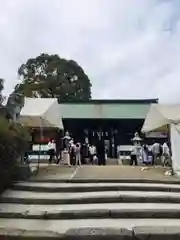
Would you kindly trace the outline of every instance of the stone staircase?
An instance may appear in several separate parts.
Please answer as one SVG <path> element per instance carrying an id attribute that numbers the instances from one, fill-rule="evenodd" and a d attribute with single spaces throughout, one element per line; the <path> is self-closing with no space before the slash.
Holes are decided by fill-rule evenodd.
<path id="1" fill-rule="evenodd" d="M 17 182 L 10 190 L 6 190 L 1 196 L 0 209 L 0 238 L 5 235 L 7 239 L 112 239 L 172 239 L 180 239 L 180 185 L 176 184 L 148 183 L 117 181 L 106 182 L 102 180 L 97 182 L 93 181 L 73 180 L 66 181 L 60 180 L 51 180 L 37 181 Z"/>

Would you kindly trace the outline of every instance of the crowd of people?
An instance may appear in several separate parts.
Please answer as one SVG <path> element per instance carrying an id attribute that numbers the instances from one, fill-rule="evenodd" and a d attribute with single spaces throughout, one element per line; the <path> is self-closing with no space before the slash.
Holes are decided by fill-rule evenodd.
<path id="1" fill-rule="evenodd" d="M 141 144 L 134 144 L 134 145 L 131 152 L 131 165 L 136 165 L 140 164 L 149 165 L 153 165 L 160 164 L 164 166 L 170 166 L 171 164 L 171 158 L 170 149 L 167 142 L 163 142 L 165 143 L 162 145 L 159 143 L 155 141 L 154 141 L 153 145 L 149 145 L 145 144 L 141 146 Z"/>
<path id="2" fill-rule="evenodd" d="M 101 165 L 106 165 L 107 155 L 107 150 L 105 144 L 103 140 L 97 140 L 94 144 L 89 144 L 88 138 L 83 142 L 75 141 L 70 136 L 67 131 L 62 141 L 61 147 L 56 144 L 54 140 L 50 140 L 48 144 L 49 165 L 50 164 L 55 161 L 58 164 L 60 164 L 61 160 L 66 158 L 68 166 L 76 165 L 80 166 L 87 163 Z M 141 144 L 142 141 L 136 141 L 136 139 L 140 139 L 137 132 L 135 138 L 131 152 L 131 156 L 130 165 L 155 165 L 160 164 L 164 166 L 171 165 L 171 158 L 170 149 L 167 142 L 162 145 L 156 141 L 151 145 Z"/>
<path id="3" fill-rule="evenodd" d="M 54 140 L 51 139 L 48 144 L 49 165 L 50 164 L 55 161 L 56 161 L 57 164 L 61 164 L 60 163 L 63 158 L 67 158 L 67 162 L 69 166 L 76 165 L 80 165 L 87 163 L 88 160 L 90 164 L 104 165 L 106 164 L 106 152 L 104 143 L 105 142 L 100 140 L 95 143 L 97 144 L 89 144 L 88 140 L 86 138 L 83 143 L 79 142 L 75 142 L 74 139 L 69 136 L 69 133 L 66 133 L 64 138 L 63 139 L 62 143 L 63 142 L 61 147 L 57 147 L 57 145 Z"/>

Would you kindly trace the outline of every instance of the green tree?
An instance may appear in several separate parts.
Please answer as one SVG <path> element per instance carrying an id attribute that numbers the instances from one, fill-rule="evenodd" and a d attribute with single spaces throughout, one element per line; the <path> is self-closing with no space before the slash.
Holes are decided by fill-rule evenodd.
<path id="1" fill-rule="evenodd" d="M 4 88 L 4 79 L 0 78 L 0 104 L 1 106 L 4 99 L 2 92 Z"/>
<path id="2" fill-rule="evenodd" d="M 14 91 L 14 92 L 9 95 L 8 100 L 6 106 L 6 108 L 10 117 L 15 120 L 16 120 L 16 119 L 20 113 L 21 110 L 24 105 L 24 94 L 20 93 Z"/>
<path id="3" fill-rule="evenodd" d="M 0 195 L 4 188 L 5 188 L 10 186 L 14 180 L 19 180 L 20 174 L 20 162 L 19 162 L 24 153 L 28 148 L 30 139 L 30 135 L 26 128 L 25 128 L 19 124 L 9 120 L 10 117 L 7 111 L 7 110 L 6 106 L 2 105 L 4 98 L 2 94 L 4 84 L 4 80 L 0 78 Z M 12 100 L 12 96 L 8 99 Z M 25 164 L 23 164 L 24 168 Z"/>
<path id="4" fill-rule="evenodd" d="M 25 96 L 30 97 L 57 98 L 59 102 L 60 101 L 66 101 L 89 100 L 91 97 L 91 85 L 90 80 L 83 70 L 76 62 L 72 60 L 68 60 L 61 58 L 57 55 L 42 54 L 35 58 L 29 59 L 26 63 L 21 65 L 18 71 L 19 76 L 22 77 L 22 83 L 16 86 L 14 93 L 21 93 Z"/>

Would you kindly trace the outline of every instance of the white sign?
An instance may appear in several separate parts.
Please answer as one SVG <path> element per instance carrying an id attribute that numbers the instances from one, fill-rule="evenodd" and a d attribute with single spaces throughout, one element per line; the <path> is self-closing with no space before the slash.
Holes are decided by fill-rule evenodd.
<path id="1" fill-rule="evenodd" d="M 167 133 L 159 132 L 149 132 L 151 133 L 146 133 L 146 138 L 167 138 Z"/>
<path id="2" fill-rule="evenodd" d="M 44 144 L 42 145 L 36 144 L 38 145 L 33 145 L 32 148 L 33 151 L 48 151 L 48 144 Z"/>

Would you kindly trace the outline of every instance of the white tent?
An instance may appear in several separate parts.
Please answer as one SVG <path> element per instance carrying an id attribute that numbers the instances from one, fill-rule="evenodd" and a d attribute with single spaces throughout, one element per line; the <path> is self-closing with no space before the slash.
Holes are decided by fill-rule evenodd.
<path id="1" fill-rule="evenodd" d="M 148 132 L 161 130 L 168 126 L 170 133 L 171 146 L 172 154 L 172 161 L 173 169 L 175 173 L 180 174 L 180 104 L 174 105 L 152 104 L 145 120 L 144 124 L 142 128 L 142 132 Z"/>
<path id="2" fill-rule="evenodd" d="M 145 120 L 142 130 L 142 132 L 148 132 L 156 130 L 160 130 L 164 127 L 172 123 L 179 123 L 180 121 L 180 106 L 179 104 L 175 105 L 152 104 Z"/>
<path id="3" fill-rule="evenodd" d="M 57 99 L 53 98 L 25 98 L 25 102 L 24 106 L 21 111 L 19 116 L 18 121 L 23 124 L 30 127 L 55 128 L 58 128 L 63 129 L 62 116 L 61 117 L 60 107 L 57 101 Z"/>

